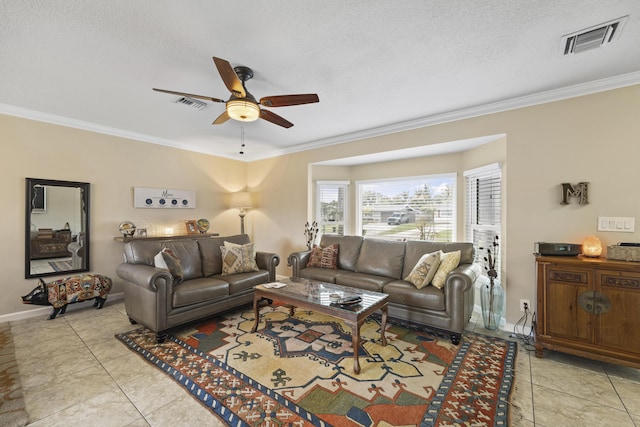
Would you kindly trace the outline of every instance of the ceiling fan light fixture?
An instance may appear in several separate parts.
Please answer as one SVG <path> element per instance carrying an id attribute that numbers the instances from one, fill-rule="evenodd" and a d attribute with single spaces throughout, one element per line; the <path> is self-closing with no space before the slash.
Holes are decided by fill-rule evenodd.
<path id="1" fill-rule="evenodd" d="M 260 115 L 260 110 L 257 104 L 245 99 L 234 99 L 227 102 L 226 107 L 227 113 L 231 118 L 239 121 L 248 122 L 254 121 L 258 119 Z"/>
<path id="2" fill-rule="evenodd" d="M 260 106 L 279 107 L 315 103 L 319 102 L 318 94 L 297 94 L 262 97 L 259 102 L 246 90 L 245 82 L 253 77 L 253 72 L 249 67 L 239 66 L 232 68 L 229 62 L 221 58 L 213 57 L 214 63 L 227 89 L 231 92 L 231 96 L 227 102 L 225 111 L 211 123 L 217 125 L 227 122 L 230 118 L 242 122 L 251 122 L 260 118 L 264 120 L 284 128 L 291 128 L 294 124 L 267 109 L 261 110 Z M 196 101 L 191 98 L 201 99 L 212 102 L 225 103 L 222 99 L 206 96 L 168 90 L 153 88 L 154 91 L 162 92 L 182 97 L 182 103 L 189 104 Z"/>

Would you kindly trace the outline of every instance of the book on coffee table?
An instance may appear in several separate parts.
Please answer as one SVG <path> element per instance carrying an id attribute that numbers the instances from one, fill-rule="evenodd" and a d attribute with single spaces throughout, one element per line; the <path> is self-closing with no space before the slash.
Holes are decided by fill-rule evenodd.
<path id="1" fill-rule="evenodd" d="M 268 288 L 273 288 L 277 289 L 286 286 L 286 283 L 278 282 L 271 282 L 273 283 L 269 283 L 263 284 L 263 287 Z"/>

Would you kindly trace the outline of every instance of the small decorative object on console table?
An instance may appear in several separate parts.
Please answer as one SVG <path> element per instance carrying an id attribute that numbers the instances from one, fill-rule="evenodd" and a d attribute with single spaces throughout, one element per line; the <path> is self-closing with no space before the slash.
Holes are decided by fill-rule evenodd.
<path id="1" fill-rule="evenodd" d="M 132 237 L 135 233 L 136 229 L 136 227 L 132 222 L 128 221 L 125 221 L 119 224 L 119 230 L 122 234 L 125 239 L 128 238 Z"/>
<path id="2" fill-rule="evenodd" d="M 483 258 L 487 264 L 485 267 L 490 282 L 482 285 L 480 294 L 481 298 L 481 307 L 483 320 L 485 328 L 491 330 L 497 330 L 499 326 L 502 317 L 504 305 L 504 293 L 499 281 L 497 279 L 497 271 L 495 268 L 495 262 L 498 255 L 498 236 L 495 236 L 492 243 L 493 253 L 491 248 L 486 248 L 487 256 Z"/>
<path id="3" fill-rule="evenodd" d="M 196 223 L 198 230 L 201 234 L 205 234 L 209 229 L 210 227 L 210 223 L 207 219 L 203 218 L 196 220 Z"/>
<path id="4" fill-rule="evenodd" d="M 198 234 L 199 232 L 195 220 L 184 220 L 185 223 L 187 234 Z"/>

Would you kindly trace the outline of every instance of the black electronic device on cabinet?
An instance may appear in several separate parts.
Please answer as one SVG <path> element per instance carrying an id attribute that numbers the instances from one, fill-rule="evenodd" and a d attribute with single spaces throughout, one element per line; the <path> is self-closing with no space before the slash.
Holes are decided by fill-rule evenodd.
<path id="1" fill-rule="evenodd" d="M 534 246 L 534 250 L 536 254 L 547 256 L 579 256 L 582 252 L 582 245 L 578 244 L 568 243 L 556 243 L 540 242 L 536 242 Z"/>

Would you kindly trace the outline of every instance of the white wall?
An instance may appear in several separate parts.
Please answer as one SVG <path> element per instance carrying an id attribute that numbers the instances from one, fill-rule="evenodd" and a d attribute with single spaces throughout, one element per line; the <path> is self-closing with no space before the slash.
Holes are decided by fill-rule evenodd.
<path id="1" fill-rule="evenodd" d="M 259 249 L 279 253 L 282 259 L 278 274 L 289 275 L 286 258 L 292 251 L 305 248 L 304 223 L 313 216 L 310 203 L 312 164 L 328 160 L 498 134 L 506 134 L 503 142 L 451 157 L 418 159 L 401 163 L 391 162 L 381 169 L 366 165 L 351 172 L 351 179 L 380 172 L 391 176 L 410 167 L 449 168 L 466 169 L 497 161 L 504 161 L 503 177 L 506 189 L 505 230 L 502 246 L 507 290 L 507 321 L 514 324 L 520 316 L 518 305 L 520 297 L 535 300 L 533 245 L 535 241 L 580 242 L 588 234 L 596 234 L 607 244 L 623 241 L 640 241 L 640 227 L 632 234 L 596 232 L 596 216 L 640 216 L 639 194 L 636 183 L 640 181 L 638 136 L 640 132 L 640 85 L 627 88 L 374 138 L 246 163 L 7 116 L 0 116 L 0 132 L 3 154 L 0 164 L 0 186 L 6 201 L 0 231 L 3 237 L 0 254 L 4 266 L 0 286 L 4 296 L 0 301 L 0 315 L 27 309 L 19 301 L 35 284 L 35 280 L 23 280 L 24 232 L 24 177 L 30 177 L 90 182 L 92 186 L 92 270 L 112 275 L 116 281 L 115 293 L 119 291 L 115 268 L 121 258 L 121 245 L 113 241 L 120 221 L 131 220 L 137 224 L 178 224 L 185 219 L 207 218 L 220 234 L 233 234 L 239 231 L 237 212 L 226 209 L 226 193 L 246 188 L 256 194 L 256 208 L 248 211 L 245 226 Z M 195 189 L 199 207 L 187 213 L 168 211 L 143 212 L 132 207 L 132 190 L 135 186 Z M 560 205 L 560 183 L 590 181 L 590 205 Z"/>
<path id="2" fill-rule="evenodd" d="M 504 237 L 501 246 L 504 253 L 504 279 L 507 289 L 507 322 L 514 323 L 520 318 L 519 299 L 524 298 L 535 301 L 535 277 L 532 245 L 537 241 L 568 242 L 580 243 L 589 234 L 597 234 L 606 245 L 623 240 L 640 242 L 640 227 L 632 234 L 604 233 L 596 231 L 596 216 L 640 216 L 639 192 L 637 188 L 640 172 L 636 164 L 640 155 L 638 140 L 640 133 L 640 85 L 562 101 L 448 123 L 400 133 L 292 154 L 249 164 L 248 176 L 258 176 L 262 199 L 267 200 L 268 222 L 256 221 L 256 238 L 282 255 L 305 248 L 303 227 L 308 218 L 309 165 L 316 162 L 490 135 L 505 134 L 505 138 L 499 145 L 480 148 L 464 154 L 459 161 L 459 169 L 465 169 L 497 161 L 504 162 L 503 176 L 506 196 Z M 575 183 L 588 180 L 591 184 L 590 205 L 560 205 L 560 184 L 564 182 Z M 284 261 L 279 269 L 279 274 L 291 274 Z M 393 166 L 380 169 L 381 173 L 399 169 Z M 278 171 L 273 180 L 270 171 Z"/>
<path id="3" fill-rule="evenodd" d="M 212 231 L 224 235 L 237 234 L 240 230 L 237 211 L 227 209 L 227 192 L 239 191 L 245 186 L 247 165 L 243 162 L 219 158 L 167 147 L 7 116 L 0 115 L 0 137 L 3 152 L 0 162 L 0 188 L 5 200 L 0 228 L 0 257 L 3 266 L 0 278 L 0 316 L 35 308 L 21 303 L 20 296 L 28 293 L 37 283 L 37 279 L 24 279 L 25 177 L 90 182 L 91 271 L 111 276 L 114 281 L 113 293 L 122 292 L 121 282 L 114 271 L 122 259 L 122 243 L 113 240 L 119 236 L 118 226 L 121 221 L 130 220 L 140 227 L 151 228 L 152 224 L 162 230 L 169 225 L 179 231 L 184 228 L 184 220 L 206 218 L 212 223 Z M 159 188 L 186 189 L 196 191 L 197 208 L 176 210 L 152 209 L 137 209 L 133 207 L 133 186 Z M 60 222 L 52 228 L 63 228 L 64 222 Z M 249 223 L 246 231 L 253 232 Z"/>

